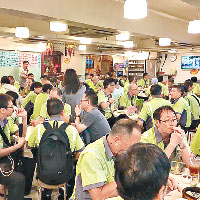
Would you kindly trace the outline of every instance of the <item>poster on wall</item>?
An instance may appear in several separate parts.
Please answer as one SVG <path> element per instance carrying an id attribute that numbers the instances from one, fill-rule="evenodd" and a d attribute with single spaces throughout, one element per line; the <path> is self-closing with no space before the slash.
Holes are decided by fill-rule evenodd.
<path id="1" fill-rule="evenodd" d="M 0 51 L 0 67 L 18 67 L 19 65 L 19 59 L 18 52 L 12 51 Z"/>
<path id="2" fill-rule="evenodd" d="M 32 68 L 40 68 L 41 66 L 41 54 L 37 53 L 23 52 L 19 52 L 19 66 L 22 67 L 23 65 L 23 61 L 28 61 L 29 63 L 29 67 Z"/>

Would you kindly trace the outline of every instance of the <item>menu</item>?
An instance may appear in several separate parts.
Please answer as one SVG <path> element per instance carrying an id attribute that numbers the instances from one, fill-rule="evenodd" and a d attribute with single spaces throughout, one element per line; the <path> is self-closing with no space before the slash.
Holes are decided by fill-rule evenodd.
<path id="1" fill-rule="evenodd" d="M 28 67 L 32 68 L 36 68 L 41 67 L 41 55 L 40 53 L 24 52 L 6 51 L 0 51 L 0 67 L 22 67 L 23 63 L 23 61 L 29 61 L 30 66 Z"/>
<path id="2" fill-rule="evenodd" d="M 0 51 L 0 67 L 18 67 L 19 65 L 19 59 L 18 52 L 12 51 Z"/>

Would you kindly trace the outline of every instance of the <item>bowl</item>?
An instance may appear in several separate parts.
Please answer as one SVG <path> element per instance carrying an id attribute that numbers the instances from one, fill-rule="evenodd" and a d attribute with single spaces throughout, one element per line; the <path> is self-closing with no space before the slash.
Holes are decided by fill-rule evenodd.
<path id="1" fill-rule="evenodd" d="M 200 197 L 200 188 L 198 187 L 187 187 L 183 189 L 182 192 L 182 197 L 189 200 L 198 200 Z"/>

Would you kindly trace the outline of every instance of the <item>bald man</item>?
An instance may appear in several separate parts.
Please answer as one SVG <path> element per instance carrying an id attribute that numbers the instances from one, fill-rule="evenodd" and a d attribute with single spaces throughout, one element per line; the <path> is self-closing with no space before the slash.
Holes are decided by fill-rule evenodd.
<path id="1" fill-rule="evenodd" d="M 125 93 L 120 97 L 118 103 L 119 101 L 119 108 L 125 110 L 123 109 L 128 109 L 128 107 L 132 106 L 136 106 L 136 101 L 138 100 L 137 96 L 139 92 L 138 87 L 138 85 L 133 83 L 134 84 L 130 84 L 129 87 L 128 92 Z"/>

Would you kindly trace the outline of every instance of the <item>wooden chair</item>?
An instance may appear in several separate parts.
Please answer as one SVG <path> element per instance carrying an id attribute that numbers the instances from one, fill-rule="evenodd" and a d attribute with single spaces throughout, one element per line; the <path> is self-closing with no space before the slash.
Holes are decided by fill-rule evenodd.
<path id="1" fill-rule="evenodd" d="M 41 200 L 42 191 L 42 187 L 44 189 L 50 189 L 52 190 L 61 188 L 64 192 L 64 200 L 66 200 L 66 183 L 65 183 L 58 185 L 50 185 L 46 184 L 39 180 L 37 180 L 38 192 L 38 200 L 40 199 Z"/>

